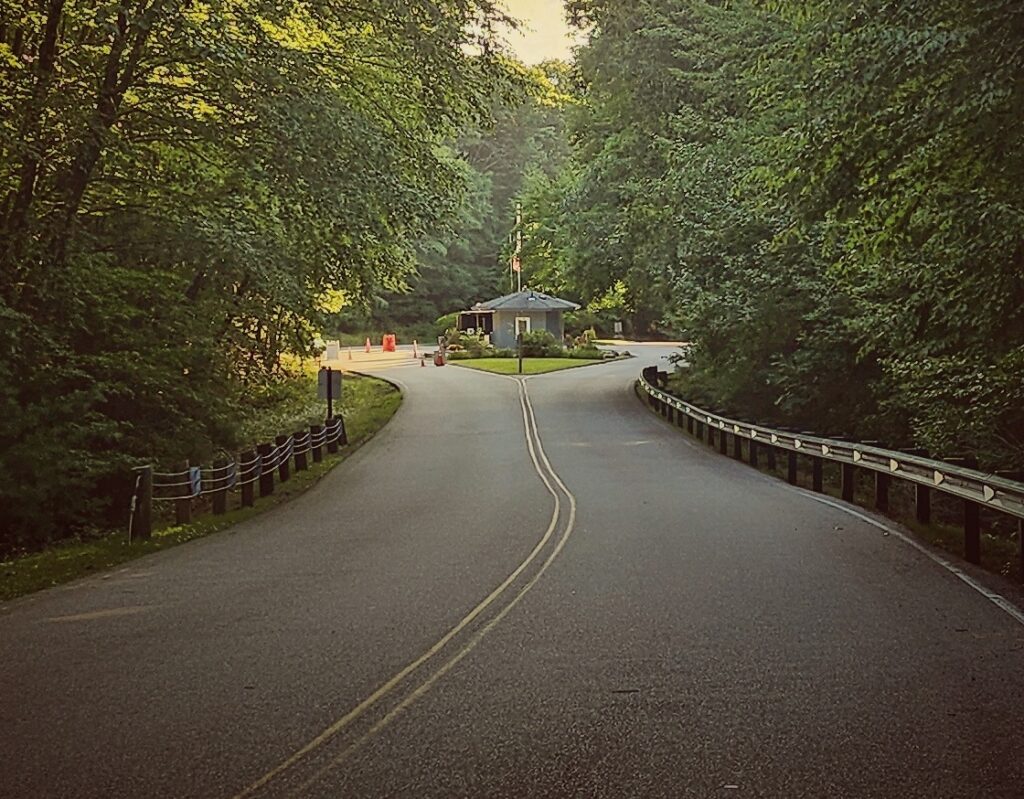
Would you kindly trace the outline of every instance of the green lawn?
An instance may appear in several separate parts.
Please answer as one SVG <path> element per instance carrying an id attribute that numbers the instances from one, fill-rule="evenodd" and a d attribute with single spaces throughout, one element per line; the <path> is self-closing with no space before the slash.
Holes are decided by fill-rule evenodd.
<path id="1" fill-rule="evenodd" d="M 367 377 L 345 376 L 343 413 L 350 444 L 333 456 L 324 451 L 324 461 L 303 472 L 295 472 L 287 483 L 276 485 L 274 495 L 256 499 L 254 508 L 241 508 L 237 492 L 229 493 L 228 514 L 216 516 L 209 513 L 208 503 L 196 500 L 193 524 L 178 526 L 173 523 L 171 503 L 156 506 L 153 512 L 162 511 L 160 518 L 154 518 L 154 533 L 152 539 L 128 544 L 125 531 L 117 531 L 87 539 L 65 541 L 42 551 L 0 562 L 0 602 L 88 575 L 105 571 L 145 554 L 173 546 L 223 530 L 300 495 L 361 446 L 388 422 L 401 404 L 401 393 L 388 382 Z M 253 430 L 287 430 L 296 428 L 295 420 L 309 412 L 306 392 L 297 392 L 297 396 L 254 416 L 251 422 Z"/>
<path id="2" fill-rule="evenodd" d="M 603 359 L 538 358 L 523 358 L 523 374 L 539 374 L 588 365 L 602 362 Z M 449 364 L 500 374 L 518 374 L 518 358 L 480 358 L 467 360 L 452 360 Z"/>

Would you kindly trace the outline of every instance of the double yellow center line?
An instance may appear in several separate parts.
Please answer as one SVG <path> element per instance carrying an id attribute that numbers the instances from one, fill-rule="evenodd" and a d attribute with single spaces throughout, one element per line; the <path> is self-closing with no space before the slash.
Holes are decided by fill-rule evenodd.
<path id="1" fill-rule="evenodd" d="M 233 799 L 245 799 L 254 796 L 353 725 L 372 708 L 387 699 L 394 699 L 404 691 L 404 698 L 360 736 L 345 744 L 337 754 L 298 786 L 291 795 L 303 796 L 330 771 L 340 765 L 363 745 L 386 727 L 427 692 L 478 645 L 483 638 L 509 613 L 536 584 L 563 549 L 574 529 L 577 509 L 576 499 L 555 471 L 545 453 L 525 379 L 507 378 L 517 382 L 528 452 L 534 468 L 554 501 L 550 523 L 535 547 L 506 579 L 425 652 L 390 678 L 356 706 L 279 764 L 235 795 Z M 410 680 L 413 675 L 445 649 L 493 605 L 499 608 L 489 621 L 461 644 L 447 660 L 433 671 Z M 563 495 L 568 504 L 567 519 L 555 545 L 541 565 L 516 593 L 509 590 L 538 558 L 554 537 L 562 514 Z"/>

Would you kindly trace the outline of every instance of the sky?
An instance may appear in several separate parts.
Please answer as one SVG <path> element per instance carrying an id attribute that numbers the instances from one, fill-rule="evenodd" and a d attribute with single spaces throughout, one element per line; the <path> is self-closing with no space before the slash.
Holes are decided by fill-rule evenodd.
<path id="1" fill-rule="evenodd" d="M 547 59 L 570 60 L 572 40 L 561 0 L 504 0 L 511 15 L 522 21 L 522 28 L 518 33 L 510 34 L 506 37 L 510 45 L 522 61 L 528 64 L 535 64 Z"/>

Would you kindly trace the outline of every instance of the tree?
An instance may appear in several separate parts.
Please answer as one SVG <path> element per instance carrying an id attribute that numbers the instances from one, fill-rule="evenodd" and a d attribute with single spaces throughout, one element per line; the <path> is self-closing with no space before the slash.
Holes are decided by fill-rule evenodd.
<path id="1" fill-rule="evenodd" d="M 444 143 L 489 116 L 493 102 L 516 83 L 492 41 L 505 16 L 489 1 L 372 0 L 355 6 L 318 2 L 120 0 L 112 3 L 48 1 L 31 7 L 6 1 L 0 5 L 0 314 L 0 410 L 0 501 L 5 507 L 0 547 L 28 544 L 104 522 L 103 512 L 127 505 L 96 484 L 118 482 L 126 467 L 142 458 L 198 458 L 234 444 L 232 410 L 252 384 L 277 378 L 283 352 L 308 355 L 331 296 L 358 302 L 382 285 L 397 287 L 412 270 L 417 242 L 456 212 L 466 177 L 444 154 Z M 68 499 L 60 504 L 46 501 L 57 491 Z"/>

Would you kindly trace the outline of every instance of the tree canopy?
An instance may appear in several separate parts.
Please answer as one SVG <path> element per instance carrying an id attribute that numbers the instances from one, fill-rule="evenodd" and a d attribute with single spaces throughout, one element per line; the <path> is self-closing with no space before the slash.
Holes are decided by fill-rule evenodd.
<path id="1" fill-rule="evenodd" d="M 1024 48 L 1024 8 L 1010 0 L 875 2 L 644 0 L 626 4 L 600 0 L 569 1 L 569 14 L 590 34 L 576 64 L 582 99 L 569 123 L 573 154 L 561 176 L 533 188 L 541 219 L 535 245 L 544 251 L 538 280 L 595 302 L 617 291 L 637 333 L 672 327 L 692 343 L 684 387 L 694 398 L 763 420 L 929 448 L 938 454 L 977 453 L 987 465 L 1019 468 L 1024 462 L 1024 175 Z"/>
<path id="2" fill-rule="evenodd" d="M 634 335 L 682 334 L 691 346 L 681 385 L 693 399 L 761 420 L 929 449 L 940 455 L 976 453 L 987 467 L 1020 468 L 1024 463 L 1024 10 L 1018 0 L 567 0 L 566 14 L 585 34 L 575 62 L 525 67 L 501 52 L 500 31 L 511 23 L 495 0 L 365 0 L 359 4 L 249 0 L 195 2 L 48 0 L 30 4 L 0 0 L 0 450 L 1 548 L 18 547 L 121 520 L 125 471 L 140 460 L 200 459 L 238 444 L 234 410 L 254 389 L 278 379 L 287 355 L 310 356 L 318 333 L 339 326 L 421 324 L 504 290 L 515 204 L 523 203 L 526 282 L 587 304 L 587 318 L 601 324 L 620 318 Z"/>
<path id="3" fill-rule="evenodd" d="M 0 490 L 4 545 L 30 542 L 101 522 L 108 503 L 96 483 L 114 479 L 139 458 L 200 457 L 233 443 L 232 407 L 254 383 L 274 378 L 285 352 L 307 356 L 326 313 L 341 303 L 359 302 L 380 287 L 399 287 L 414 268 L 420 241 L 458 212 L 467 190 L 466 175 L 447 150 L 464 131 L 487 126 L 497 107 L 521 90 L 522 79 L 494 42 L 507 17 L 491 0 L 368 0 L 359 4 L 233 0 L 203 2 L 50 0 L 31 4 L 0 1 L 0 321 Z"/>

